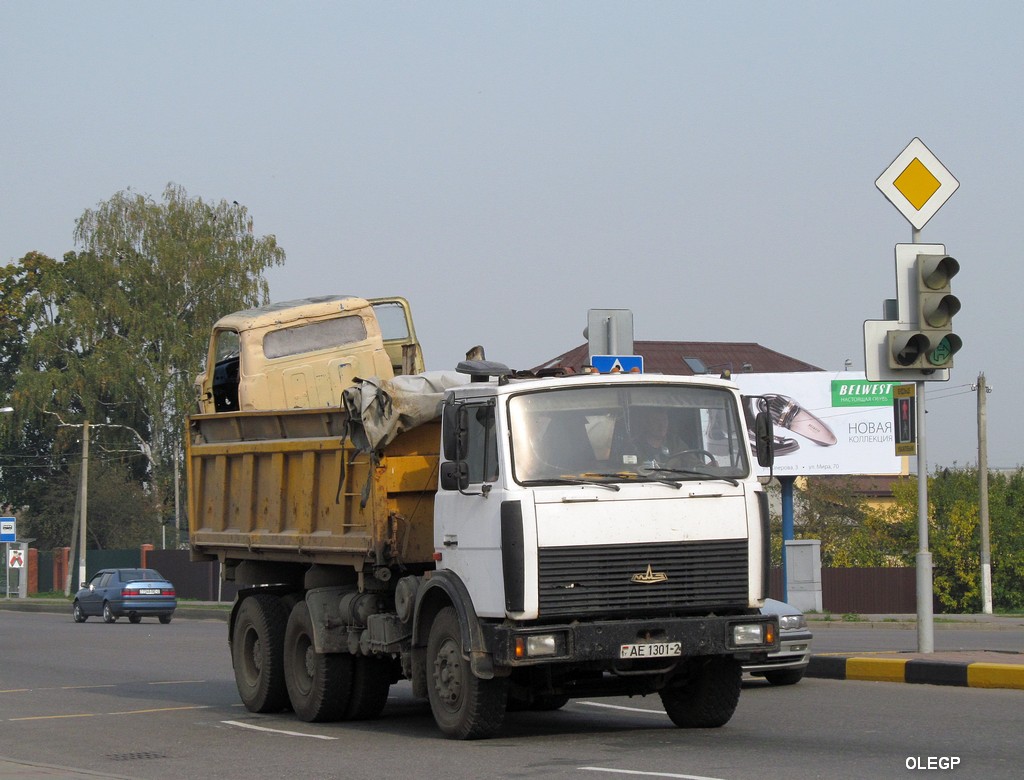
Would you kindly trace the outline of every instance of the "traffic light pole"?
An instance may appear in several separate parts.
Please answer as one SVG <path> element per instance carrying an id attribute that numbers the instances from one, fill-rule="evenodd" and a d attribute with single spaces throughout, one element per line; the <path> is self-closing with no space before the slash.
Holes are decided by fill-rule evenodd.
<path id="1" fill-rule="evenodd" d="M 918 482 L 918 526 L 919 546 L 916 559 L 917 611 L 918 653 L 934 653 L 933 600 L 933 581 L 932 558 L 929 547 L 927 462 L 926 453 L 926 425 L 925 421 L 926 407 L 925 387 L 927 383 L 923 381 L 918 381 L 916 390 L 917 396 L 917 431 L 918 435 L 917 450 Z"/>
<path id="2" fill-rule="evenodd" d="M 925 391 L 926 381 L 916 381 L 918 443 L 917 447 L 918 485 L 918 526 L 919 546 L 916 559 L 917 611 L 918 653 L 934 653 L 933 589 L 933 578 L 932 557 L 930 551 L 928 517 L 929 512 L 927 460 L 926 453 L 926 398 Z M 912 226 L 912 243 L 921 243 L 921 229 Z"/>

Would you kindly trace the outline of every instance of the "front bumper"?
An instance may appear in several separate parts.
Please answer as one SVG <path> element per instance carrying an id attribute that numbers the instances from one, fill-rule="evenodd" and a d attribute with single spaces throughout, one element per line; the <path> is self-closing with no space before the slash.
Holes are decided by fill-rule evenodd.
<path id="1" fill-rule="evenodd" d="M 748 663 L 743 664 L 743 670 L 754 674 L 779 670 L 800 669 L 804 668 L 809 664 L 812 635 L 810 631 L 788 631 L 782 633 L 779 650 L 771 653 L 762 662 Z"/>
<path id="2" fill-rule="evenodd" d="M 551 625 L 491 624 L 483 626 L 495 667 L 513 668 L 548 663 L 554 664 L 590 662 L 609 668 L 616 667 L 626 662 L 619 653 L 623 645 L 677 643 L 681 645 L 681 654 L 661 659 L 661 663 L 698 656 L 732 656 L 745 663 L 763 661 L 768 653 L 779 650 L 779 631 L 776 617 L 768 615 L 751 616 L 663 618 L 578 622 Z M 521 651 L 525 639 L 555 636 L 548 654 L 532 656 Z M 734 639 L 736 626 L 744 633 L 757 626 L 763 627 L 761 641 L 739 644 Z"/>

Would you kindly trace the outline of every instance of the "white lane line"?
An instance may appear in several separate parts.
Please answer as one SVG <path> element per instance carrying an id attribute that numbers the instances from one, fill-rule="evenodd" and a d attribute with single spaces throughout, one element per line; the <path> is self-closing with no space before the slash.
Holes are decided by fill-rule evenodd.
<path id="1" fill-rule="evenodd" d="M 225 724 L 258 731 L 274 733 L 289 736 L 303 737 L 310 738 L 333 741 L 339 738 L 323 735 L 318 735 L 263 727 L 236 721 L 226 720 L 221 722 Z"/>
<path id="2" fill-rule="evenodd" d="M 580 701 L 576 703 L 596 707 L 605 708 L 625 711 L 664 716 L 665 714 L 664 710 L 655 710 L 622 706 L 600 702 L 586 701 Z"/>
<path id="3" fill-rule="evenodd" d="M 720 778 L 683 774 L 642 771 L 599 767 L 586 767 L 578 767 L 582 771 L 590 771 L 612 773 L 629 775 L 667 778 L 671 778 L 679 780 L 723 780 Z"/>

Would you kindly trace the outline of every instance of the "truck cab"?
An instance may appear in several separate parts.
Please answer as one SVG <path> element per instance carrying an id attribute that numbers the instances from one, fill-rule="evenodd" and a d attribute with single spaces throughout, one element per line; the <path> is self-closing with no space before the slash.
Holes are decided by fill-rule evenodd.
<path id="1" fill-rule="evenodd" d="M 423 372 L 423 361 L 407 301 L 399 297 L 367 299 L 352 296 L 336 295 L 282 302 L 224 316 L 213 327 L 206 360 L 206 369 L 195 382 L 200 413 L 339 407 L 342 391 L 358 377 L 392 378 L 397 375 Z"/>

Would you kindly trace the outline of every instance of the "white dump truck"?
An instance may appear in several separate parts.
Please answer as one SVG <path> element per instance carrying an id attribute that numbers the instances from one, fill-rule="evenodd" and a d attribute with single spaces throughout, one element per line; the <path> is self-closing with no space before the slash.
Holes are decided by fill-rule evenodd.
<path id="1" fill-rule="evenodd" d="M 575 697 L 658 695 L 672 721 L 680 727 L 718 727 L 730 720 L 741 693 L 741 664 L 759 661 L 778 646 L 776 618 L 758 613 L 768 590 L 769 518 L 767 497 L 752 468 L 752 458 L 770 464 L 772 432 L 766 413 L 757 414 L 754 455 L 738 389 L 724 379 L 639 374 L 536 376 L 484 360 L 467 360 L 451 373 L 402 373 L 417 366 L 418 348 L 404 299 L 385 299 L 404 314 L 399 334 L 374 333 L 374 302 L 340 296 L 251 311 L 218 322 L 199 389 L 204 412 L 190 417 L 188 464 L 190 538 L 195 560 L 218 560 L 239 591 L 230 618 L 229 641 L 239 696 L 251 712 L 291 710 L 303 721 L 356 720 L 380 716 L 391 685 L 407 678 L 415 695 L 427 698 L 439 729 L 450 738 L 481 738 L 499 731 L 507 711 L 554 710 Z M 273 383 L 281 384 L 268 343 L 292 343 L 287 359 L 305 379 L 287 407 L 267 408 Z M 363 319 L 358 350 L 337 341 L 346 330 L 333 323 L 322 340 L 311 325 L 350 317 Z M 323 365 L 337 382 L 310 407 L 308 390 Z M 346 371 L 361 350 L 375 374 Z M 378 344 L 389 341 L 393 360 L 379 361 Z M 219 349 L 229 331 L 237 338 L 234 351 Z M 246 376 L 260 378 L 238 395 Z M 327 305 L 334 315 L 307 314 Z M 273 334 L 298 328 L 291 339 Z"/>

